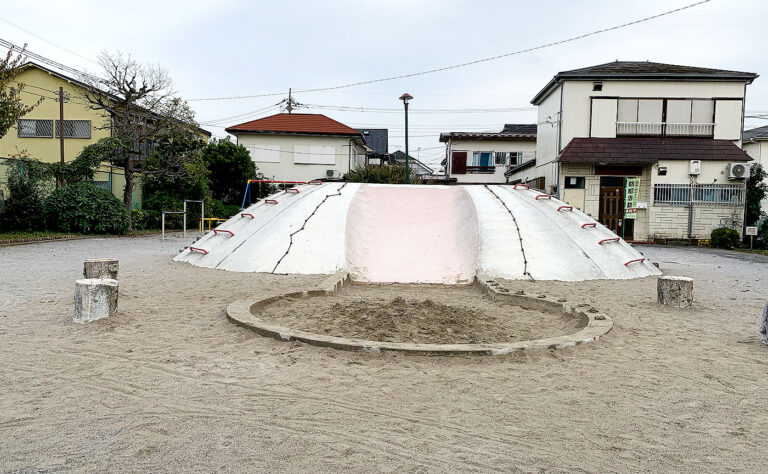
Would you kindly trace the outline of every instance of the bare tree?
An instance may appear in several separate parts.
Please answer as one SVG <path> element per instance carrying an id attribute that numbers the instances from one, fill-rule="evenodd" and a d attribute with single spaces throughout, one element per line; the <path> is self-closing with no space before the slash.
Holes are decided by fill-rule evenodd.
<path id="1" fill-rule="evenodd" d="M 123 168 L 126 182 L 123 197 L 127 212 L 131 211 L 132 195 L 136 172 L 140 170 L 142 161 L 149 155 L 154 141 L 162 137 L 184 134 L 191 135 L 197 133 L 197 125 L 194 121 L 194 114 L 184 101 L 175 96 L 172 80 L 166 70 L 158 66 L 142 65 L 129 56 L 118 52 L 113 54 L 102 52 L 98 59 L 102 70 L 100 76 L 84 74 L 80 78 L 87 86 L 82 95 L 90 109 L 103 111 L 108 120 L 101 126 L 112 130 L 111 146 L 105 146 L 106 159 L 116 166 Z"/>
<path id="2" fill-rule="evenodd" d="M 25 104 L 21 97 L 21 94 L 25 87 L 24 83 L 18 81 L 17 77 L 21 71 L 26 59 L 24 53 L 26 45 L 17 53 L 19 54 L 14 54 L 14 49 L 10 49 L 4 59 L 0 59 L 0 138 L 4 136 L 11 127 L 17 124 L 19 118 L 25 115 L 42 102 L 43 98 L 41 97 L 31 104 Z"/>

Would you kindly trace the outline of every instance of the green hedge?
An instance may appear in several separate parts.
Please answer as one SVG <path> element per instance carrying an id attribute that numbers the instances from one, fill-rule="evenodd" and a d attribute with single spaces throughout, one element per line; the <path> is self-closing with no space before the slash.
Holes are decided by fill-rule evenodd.
<path id="1" fill-rule="evenodd" d="M 740 237 L 738 232 L 733 229 L 723 227 L 715 229 L 711 232 L 710 245 L 717 248 L 730 249 L 739 246 Z"/>
<path id="2" fill-rule="evenodd" d="M 82 182 L 61 187 L 49 195 L 45 200 L 43 205 L 46 225 L 47 229 L 71 233 L 122 234 L 126 232 L 129 226 L 129 217 L 123 204 L 108 191 L 95 187 L 92 183 Z"/>

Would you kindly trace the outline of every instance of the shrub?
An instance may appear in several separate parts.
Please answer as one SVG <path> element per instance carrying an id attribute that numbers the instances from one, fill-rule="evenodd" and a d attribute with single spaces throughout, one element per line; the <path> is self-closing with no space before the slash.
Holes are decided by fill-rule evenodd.
<path id="1" fill-rule="evenodd" d="M 406 174 L 404 165 L 369 165 L 367 166 L 361 166 L 356 168 L 345 175 L 344 179 L 349 182 L 371 183 L 392 184 L 400 184 L 405 183 L 405 178 Z M 421 180 L 418 177 L 414 169 L 410 169 L 410 184 L 421 184 Z"/>
<path id="2" fill-rule="evenodd" d="M 713 230 L 711 234 L 710 245 L 717 248 L 730 249 L 739 246 L 739 240 L 740 242 L 739 234 L 736 230 L 724 227 Z"/>
<path id="3" fill-rule="evenodd" d="M 62 187 L 53 192 L 44 202 L 44 208 L 45 220 L 49 230 L 57 230 L 63 232 L 109 234 L 123 234 L 129 228 L 129 217 L 122 203 L 108 191 L 96 187 L 90 183 L 82 182 Z"/>
<path id="4" fill-rule="evenodd" d="M 6 174 L 9 195 L 4 204 L 3 213 L 0 220 L 0 227 L 5 231 L 19 231 L 42 230 L 44 226 L 43 217 L 43 200 L 54 186 L 49 167 L 45 164 L 24 155 L 17 159 L 8 160 L 8 168 Z"/>
<path id="5" fill-rule="evenodd" d="M 768 219 L 765 219 L 760 226 L 758 230 L 758 234 L 757 238 L 758 240 L 758 244 L 764 248 L 768 249 Z"/>
<path id="6" fill-rule="evenodd" d="M 140 210 L 132 210 L 131 217 L 133 229 L 138 230 L 155 230 L 161 228 L 161 213 L 162 212 L 150 209 L 144 209 Z"/>

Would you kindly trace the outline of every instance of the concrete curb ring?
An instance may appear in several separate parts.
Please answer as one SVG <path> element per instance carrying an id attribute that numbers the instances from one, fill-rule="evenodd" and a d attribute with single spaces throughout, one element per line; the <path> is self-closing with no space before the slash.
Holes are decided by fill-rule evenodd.
<path id="1" fill-rule="evenodd" d="M 236 324 L 252 329 L 261 335 L 284 341 L 299 341 L 312 345 L 350 351 L 365 351 L 373 353 L 391 351 L 409 354 L 436 355 L 501 355 L 519 351 L 542 349 L 555 349 L 574 346 L 595 341 L 612 329 L 613 321 L 607 316 L 597 313 L 592 313 L 543 298 L 514 294 L 494 280 L 477 278 L 475 283 L 493 299 L 548 312 L 571 314 L 579 317 L 585 327 L 572 334 L 511 343 L 456 344 L 408 343 L 389 342 L 354 339 L 319 334 L 268 323 L 253 314 L 282 297 L 310 297 L 331 295 L 337 292 L 349 282 L 348 272 L 338 272 L 324 281 L 315 289 L 302 292 L 293 292 L 257 300 L 251 299 L 238 300 L 228 305 L 226 310 L 228 318 Z"/>

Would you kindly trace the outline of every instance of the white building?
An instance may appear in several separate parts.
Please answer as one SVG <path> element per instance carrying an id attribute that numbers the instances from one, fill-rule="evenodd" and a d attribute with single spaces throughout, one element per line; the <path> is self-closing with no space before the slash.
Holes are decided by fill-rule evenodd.
<path id="1" fill-rule="evenodd" d="M 476 132 L 449 132 L 440 134 L 440 141 L 446 143 L 447 149 L 446 153 L 447 159 L 443 162 L 448 178 L 459 183 L 505 183 L 507 179 L 505 173 L 509 170 L 534 162 L 536 150 L 536 124 L 506 124 L 501 132 L 480 133 Z"/>
<path id="2" fill-rule="evenodd" d="M 237 143 L 244 146 L 249 152 L 258 169 L 268 179 L 295 181 L 307 181 L 319 179 L 338 179 L 352 169 L 365 163 L 365 152 L 371 150 L 365 144 L 362 133 L 321 114 L 282 113 L 229 127 L 225 131 L 237 137 Z"/>
<path id="3" fill-rule="evenodd" d="M 755 162 L 761 164 L 764 170 L 768 173 L 768 126 L 764 126 L 744 131 L 743 138 L 743 148 L 748 155 L 752 157 Z M 768 195 L 761 203 L 761 207 L 762 211 L 768 213 Z M 768 184 L 768 178 L 766 178 L 766 184 Z"/>
<path id="4" fill-rule="evenodd" d="M 743 126 L 745 88 L 758 76 L 752 73 L 644 62 L 617 62 L 558 73 L 531 101 L 538 106 L 538 127 L 535 165 L 510 174 L 510 182 L 538 183 L 538 188 L 555 195 L 596 218 L 602 223 L 629 240 L 680 239 L 708 239 L 713 228 L 730 225 L 741 231 L 744 209 L 744 173 L 751 158 L 740 149 Z M 625 203 L 627 184 L 639 191 L 639 196 Z"/>

